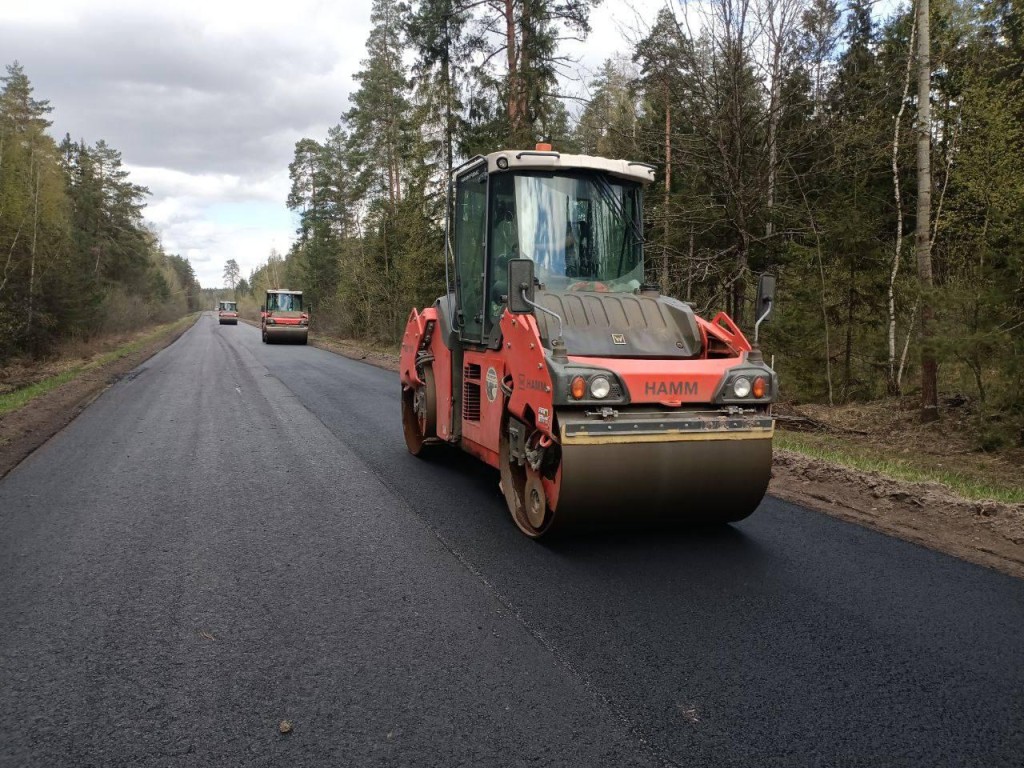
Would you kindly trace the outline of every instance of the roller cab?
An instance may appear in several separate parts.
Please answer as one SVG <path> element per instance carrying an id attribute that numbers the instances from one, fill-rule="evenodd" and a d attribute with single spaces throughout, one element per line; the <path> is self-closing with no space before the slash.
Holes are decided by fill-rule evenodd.
<path id="1" fill-rule="evenodd" d="M 237 325 L 238 320 L 237 303 L 233 301 L 218 301 L 218 319 L 220 325 Z"/>
<path id="2" fill-rule="evenodd" d="M 302 291 L 282 289 L 267 290 L 265 303 L 261 308 L 261 336 L 264 343 L 288 342 L 306 344 L 308 339 L 309 313 L 308 309 L 304 308 Z"/>
<path id="3" fill-rule="evenodd" d="M 402 422 L 409 451 L 422 457 L 441 444 L 457 446 L 500 470 L 501 487 L 515 524 L 528 536 L 536 537 L 561 528 L 738 521 L 754 511 L 763 497 L 770 476 L 777 378 L 760 353 L 724 312 L 706 321 L 686 303 L 664 295 L 643 280 L 642 195 L 654 172 L 646 164 L 538 150 L 479 156 L 456 171 L 451 184 L 448 241 L 450 291 L 431 307 L 411 312 L 401 345 Z M 760 321 L 770 313 L 775 283 L 765 278 L 756 304 Z"/>

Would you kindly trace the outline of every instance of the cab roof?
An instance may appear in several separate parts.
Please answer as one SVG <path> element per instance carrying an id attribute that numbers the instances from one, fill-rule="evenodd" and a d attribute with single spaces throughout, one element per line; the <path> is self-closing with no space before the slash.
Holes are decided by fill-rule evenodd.
<path id="1" fill-rule="evenodd" d="M 647 184 L 654 181 L 655 167 L 645 163 L 586 155 L 565 154 L 549 150 L 505 150 L 474 158 L 462 166 L 459 170 L 467 169 L 482 160 L 486 162 L 488 173 L 492 174 L 522 170 L 548 170 L 561 171 L 584 170 L 600 171 L 625 180 Z"/>
<path id="2" fill-rule="evenodd" d="M 302 295 L 303 292 L 300 290 L 278 289 L 268 289 L 266 292 L 269 294 L 283 294 Z"/>

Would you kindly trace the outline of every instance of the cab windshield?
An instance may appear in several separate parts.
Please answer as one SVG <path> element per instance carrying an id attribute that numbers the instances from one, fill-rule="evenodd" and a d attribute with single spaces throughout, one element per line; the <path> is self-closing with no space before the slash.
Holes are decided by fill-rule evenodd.
<path id="1" fill-rule="evenodd" d="M 236 302 L 221 302 L 221 311 L 225 311 L 232 312 L 236 311 Z"/>
<path id="2" fill-rule="evenodd" d="M 268 311 L 302 311 L 302 296 L 297 294 L 269 294 L 267 306 Z"/>
<path id="3" fill-rule="evenodd" d="M 537 173 L 521 174 L 498 174 L 492 177 L 491 246 L 492 275 L 499 276 L 505 271 L 509 258 L 529 258 L 535 262 L 537 277 L 547 290 L 590 290 L 628 292 L 637 291 L 643 280 L 642 236 L 640 230 L 640 186 L 595 172 L 583 172 L 570 175 Z"/>

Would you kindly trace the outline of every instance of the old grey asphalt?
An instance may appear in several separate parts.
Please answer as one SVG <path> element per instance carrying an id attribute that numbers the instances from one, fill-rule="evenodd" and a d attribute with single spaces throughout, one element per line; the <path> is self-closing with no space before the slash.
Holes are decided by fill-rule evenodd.
<path id="1" fill-rule="evenodd" d="M 262 345 L 254 328 L 220 326 L 206 315 L 189 333 L 110 389 L 65 430 L 0 482 L 0 766 L 880 766 L 1018 766 L 1024 763 L 1024 583 L 776 500 L 767 500 L 750 520 L 722 531 L 575 537 L 546 544 L 527 541 L 508 522 L 494 472 L 452 450 L 425 462 L 407 455 L 400 433 L 396 375 L 310 347 Z M 292 734 L 278 734 L 281 720 L 293 722 Z"/>

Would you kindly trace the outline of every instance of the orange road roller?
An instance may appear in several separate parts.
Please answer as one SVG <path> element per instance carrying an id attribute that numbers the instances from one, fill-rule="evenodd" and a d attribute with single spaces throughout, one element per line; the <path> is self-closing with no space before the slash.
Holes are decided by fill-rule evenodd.
<path id="1" fill-rule="evenodd" d="M 421 457 L 443 444 L 457 446 L 500 471 L 500 486 L 515 524 L 529 538 L 571 528 L 735 522 L 749 516 L 761 502 L 770 479 L 777 376 L 756 347 L 757 327 L 771 313 L 775 278 L 765 274 L 759 281 L 753 346 L 725 312 L 705 321 L 688 303 L 662 294 L 644 279 L 642 199 L 655 168 L 642 163 L 559 153 L 541 145 L 537 150 L 504 151 L 476 157 L 454 170 L 450 181 L 445 260 L 449 291 L 430 307 L 411 311 L 402 340 L 400 362 L 402 420 L 408 450 Z"/>

